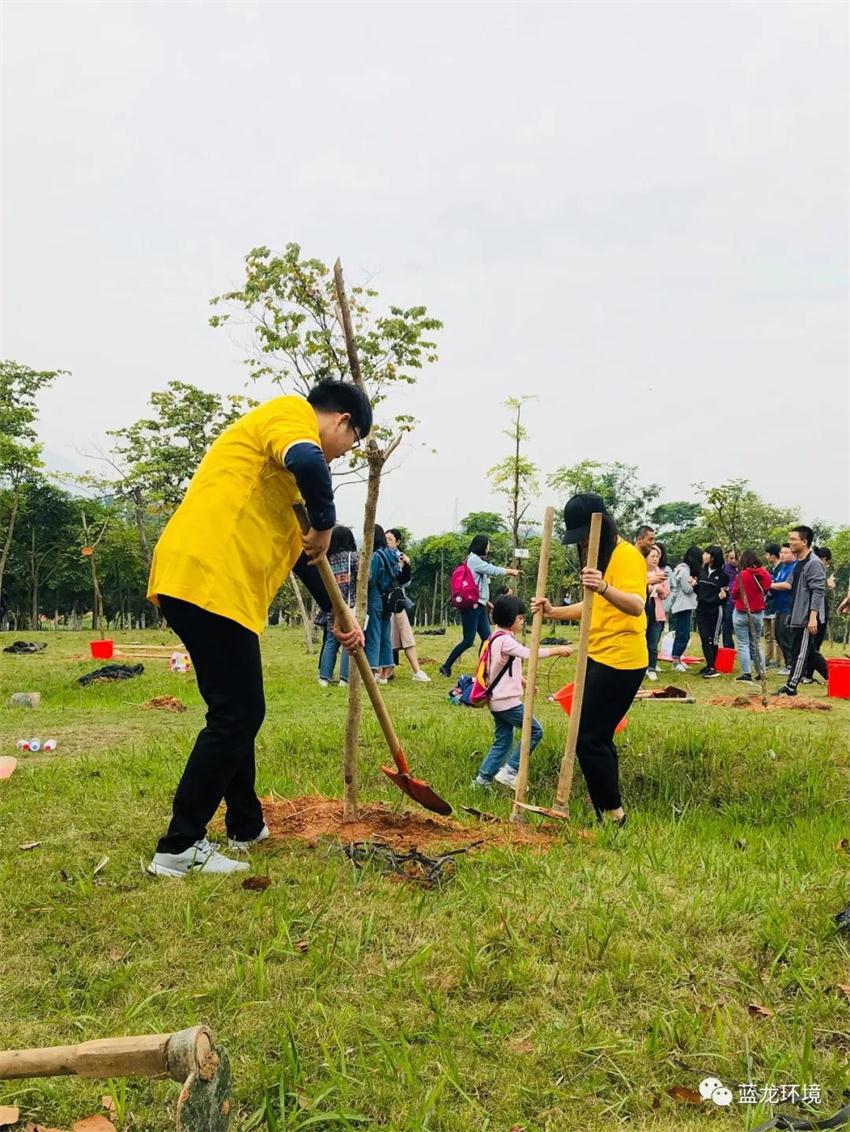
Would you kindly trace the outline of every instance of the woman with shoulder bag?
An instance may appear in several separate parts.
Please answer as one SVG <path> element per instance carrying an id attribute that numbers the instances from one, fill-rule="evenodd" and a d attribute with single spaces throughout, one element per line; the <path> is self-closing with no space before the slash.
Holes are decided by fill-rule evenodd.
<path id="1" fill-rule="evenodd" d="M 391 528 L 386 531 L 387 547 L 398 552 L 403 571 L 408 573 L 405 581 L 403 572 L 396 587 L 390 595 L 391 641 L 394 664 L 398 666 L 399 652 L 403 649 L 413 674 L 413 680 L 417 682 L 430 682 L 430 678 L 421 667 L 417 653 L 415 638 L 409 616 L 415 607 L 407 592 L 407 586 L 411 577 L 410 559 L 403 550 L 401 532 L 397 529 Z"/>
<path id="2" fill-rule="evenodd" d="M 690 636 L 693 613 L 697 606 L 697 598 L 696 589 L 702 568 L 702 552 L 697 546 L 690 546 L 685 552 L 674 571 L 671 593 L 671 626 L 675 633 L 672 655 L 674 669 L 679 672 L 688 671 L 681 659 L 687 648 Z"/>

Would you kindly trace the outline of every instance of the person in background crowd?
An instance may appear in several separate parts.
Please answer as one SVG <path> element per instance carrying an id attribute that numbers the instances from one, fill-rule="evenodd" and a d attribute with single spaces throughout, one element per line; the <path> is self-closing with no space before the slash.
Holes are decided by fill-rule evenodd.
<path id="1" fill-rule="evenodd" d="M 725 585 L 724 561 L 722 548 L 713 544 L 703 552 L 703 566 L 697 587 L 697 627 L 706 663 L 700 674 L 705 678 L 712 678 L 720 675 L 715 668 L 717 641 L 721 630 L 723 615 L 723 603 L 727 596 Z"/>
<path id="2" fill-rule="evenodd" d="M 818 631 L 812 643 L 813 647 L 808 661 L 806 673 L 801 682 L 806 683 L 815 683 L 814 676 L 815 670 L 812 657 L 816 654 L 820 654 L 820 650 L 827 633 L 831 611 L 832 599 L 836 585 L 835 575 L 832 566 L 832 554 L 828 547 L 815 547 L 813 551 L 823 564 L 825 573 L 824 610 L 824 616 L 823 621 L 819 623 Z"/>
<path id="3" fill-rule="evenodd" d="M 797 687 L 807 671 L 810 658 L 816 671 L 826 680 L 828 672 L 825 659 L 813 646 L 820 625 L 825 619 L 825 600 L 826 578 L 823 562 L 811 551 L 813 532 L 809 526 L 801 525 L 790 531 L 788 542 L 796 561 L 792 583 L 790 625 L 793 635 L 793 646 L 789 677 L 785 684 L 775 691 L 774 695 L 797 695 Z"/>
<path id="4" fill-rule="evenodd" d="M 327 556 L 343 597 L 351 609 L 355 607 L 358 554 L 353 533 L 347 526 L 335 526 L 332 532 Z M 323 640 L 319 661 L 319 686 L 328 687 L 333 679 L 337 655 L 340 650 L 340 641 L 332 634 L 333 615 L 331 611 L 320 610 L 315 622 L 323 627 Z M 343 648 L 339 674 L 340 687 L 346 687 L 348 683 L 350 662 L 349 654 Z"/>
<path id="5" fill-rule="evenodd" d="M 620 790 L 618 753 L 614 741 L 615 730 L 631 704 L 645 674 L 648 660 L 646 641 L 646 562 L 634 546 L 619 538 L 617 527 L 600 496 L 592 492 L 575 495 L 564 507 L 565 543 L 578 545 L 582 564 L 581 583 L 596 594 L 592 609 L 584 701 L 581 714 L 576 752 L 597 817 L 621 826 L 625 820 Z M 542 608 L 544 616 L 560 621 L 581 620 L 583 604 L 554 609 L 546 598 L 531 600 L 532 612 Z M 602 513 L 602 526 L 597 570 L 585 566 L 592 514 Z"/>
<path id="6" fill-rule="evenodd" d="M 735 648 L 733 624 L 734 603 L 728 595 L 724 607 L 722 629 L 723 646 L 729 648 Z M 737 574 L 737 552 L 732 549 L 727 552 L 724 573 L 726 578 L 725 587 L 727 591 L 727 595 L 731 594 L 731 589 Z"/>
<path id="7" fill-rule="evenodd" d="M 764 617 L 764 643 L 765 665 L 767 669 L 774 667 L 779 668 L 780 649 L 775 630 L 775 604 L 772 583 L 770 590 L 766 596 L 766 601 Z M 777 570 L 780 563 L 780 545 L 773 543 L 767 543 L 764 548 L 765 561 L 772 580 L 775 580 Z"/>
<path id="8" fill-rule="evenodd" d="M 383 528 L 376 524 L 368 585 L 367 608 L 368 616 L 365 633 L 365 649 L 367 658 L 379 684 L 387 684 L 393 668 L 390 615 L 387 605 L 387 600 L 393 589 L 405 583 L 409 578 L 409 567 L 403 566 L 398 551 L 389 548 Z"/>
<path id="9" fill-rule="evenodd" d="M 670 573 L 667 565 L 665 547 L 660 543 L 655 543 L 650 549 L 647 555 L 647 600 L 646 605 L 647 627 L 647 644 L 649 664 L 646 676 L 651 681 L 657 680 L 658 646 L 666 624 L 665 600 L 670 596 Z"/>
<path id="10" fill-rule="evenodd" d="M 793 639 L 789 624 L 791 605 L 791 597 L 792 581 L 796 563 L 788 543 L 784 543 L 779 550 L 779 564 L 770 572 L 773 579 L 770 590 L 773 609 L 775 616 L 774 630 L 777 643 L 781 651 L 783 663 L 778 670 L 779 674 L 789 675 L 793 648 Z"/>
<path id="11" fill-rule="evenodd" d="M 687 669 L 681 658 L 685 654 L 690 637 L 693 612 L 697 606 L 697 596 L 696 589 L 702 568 L 702 551 L 697 547 L 692 545 L 685 552 L 679 564 L 674 568 L 670 603 L 671 627 L 675 633 L 672 654 L 674 669 L 684 673 Z"/>
<path id="12" fill-rule="evenodd" d="M 646 559 L 655 542 L 655 531 L 651 526 L 644 524 L 639 527 L 636 533 L 634 545 L 640 552 Z"/>
<path id="13" fill-rule="evenodd" d="M 733 584 L 730 596 L 734 599 L 733 622 L 741 673 L 736 679 L 740 682 L 752 682 L 751 661 L 756 670 L 756 676 L 760 677 L 764 670 L 764 655 L 761 643 L 766 596 L 770 590 L 772 579 L 753 550 L 747 549 L 741 553 L 738 574 Z M 749 602 L 749 615 L 744 600 L 744 593 Z"/>
<path id="14" fill-rule="evenodd" d="M 490 592 L 490 578 L 497 576 L 519 576 L 519 569 L 496 566 L 487 561 L 490 545 L 488 535 L 476 534 L 471 540 L 466 561 L 468 567 L 474 577 L 479 593 L 479 601 L 475 607 L 460 613 L 463 636 L 461 641 L 451 652 L 439 671 L 444 677 L 451 677 L 451 668 L 460 655 L 473 645 L 477 634 L 483 643 L 490 635 L 491 629 L 487 610 Z"/>
<path id="15" fill-rule="evenodd" d="M 405 655 L 412 670 L 414 680 L 421 683 L 430 682 L 430 678 L 422 669 L 419 662 L 414 634 L 406 607 L 400 609 L 390 608 L 391 624 L 391 643 L 394 665 L 398 665 L 400 650 L 404 649 Z M 401 533 L 399 529 L 391 528 L 386 531 L 387 546 L 392 550 L 396 550 L 399 554 L 402 567 L 410 571 L 410 559 L 403 550 Z M 407 599 L 407 582 L 398 586 L 396 593 L 389 595 L 393 606 Z"/>

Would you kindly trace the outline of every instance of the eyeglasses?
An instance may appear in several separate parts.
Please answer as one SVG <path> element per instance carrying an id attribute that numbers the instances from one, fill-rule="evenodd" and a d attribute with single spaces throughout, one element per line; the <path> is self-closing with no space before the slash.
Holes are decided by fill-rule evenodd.
<path id="1" fill-rule="evenodd" d="M 352 447 L 356 450 L 356 449 L 360 448 L 362 440 L 361 436 L 356 426 L 349 419 L 349 426 L 355 438 L 355 441 Z"/>

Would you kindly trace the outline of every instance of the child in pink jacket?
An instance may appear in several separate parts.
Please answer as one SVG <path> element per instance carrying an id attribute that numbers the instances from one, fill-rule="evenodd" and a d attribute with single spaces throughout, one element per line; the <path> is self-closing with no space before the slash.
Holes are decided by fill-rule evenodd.
<path id="1" fill-rule="evenodd" d="M 514 790 L 519 766 L 519 742 L 514 746 L 514 730 L 521 730 L 523 722 L 523 695 L 526 682 L 522 675 L 522 661 L 530 656 L 530 650 L 517 640 L 515 634 L 522 631 L 526 607 L 522 599 L 510 594 L 499 596 L 493 606 L 492 616 L 497 628 L 490 638 L 489 669 L 486 682 L 490 687 L 498 679 L 489 702 L 495 729 L 494 743 L 482 762 L 473 784 L 487 788 L 494 782 Z M 567 645 L 548 648 L 539 648 L 538 657 L 571 656 L 572 649 Z M 535 749 L 543 737 L 543 728 L 535 717 L 532 722 L 531 751 Z"/>

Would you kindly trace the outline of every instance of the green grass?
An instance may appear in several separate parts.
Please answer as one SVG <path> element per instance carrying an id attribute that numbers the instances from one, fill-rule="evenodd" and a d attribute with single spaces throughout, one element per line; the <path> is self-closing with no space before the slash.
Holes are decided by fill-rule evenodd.
<path id="1" fill-rule="evenodd" d="M 683 1106 L 668 1090 L 714 1075 L 729 1083 L 818 1083 L 825 1113 L 836 1110 L 849 1083 L 848 999 L 835 988 L 850 981 L 850 945 L 835 934 L 830 918 L 848 899 L 848 854 L 837 844 L 850 834 L 847 785 L 849 704 L 836 702 L 832 712 L 743 715 L 734 709 L 636 704 L 619 744 L 629 828 L 589 844 L 569 834 L 547 853 L 500 847 L 461 858 L 456 879 L 441 890 L 421 891 L 351 867 L 336 846 L 278 845 L 255 855 L 254 865 L 274 882 L 264 893 L 244 891 L 237 882 L 194 876 L 183 882 L 150 879 L 142 872 L 168 816 L 170 798 L 203 711 L 193 680 L 150 660 L 137 681 L 80 689 L 74 679 L 89 668 L 86 634 L 48 634 L 43 656 L 0 656 L 0 753 L 14 753 L 14 739 L 35 734 L 60 740 L 55 754 L 22 755 L 15 776 L 0 785 L 0 1046 L 52 1044 L 208 1022 L 233 1056 L 237 1129 L 500 1130 L 603 1129 L 620 1120 L 643 1129 L 749 1128 L 769 1114 L 764 1107 Z M 321 689 L 297 633 L 271 629 L 264 643 L 268 716 L 258 745 L 259 787 L 283 794 L 338 793 L 344 694 Z M 492 734 L 488 714 L 450 707 L 433 664 L 433 686 L 414 685 L 405 668 L 386 694 L 413 766 L 456 805 L 482 803 L 469 784 Z M 0 1102 L 18 1102 L 25 1114 L 60 1127 L 96 1109 L 102 1091 L 117 1098 L 121 1125 L 162 1132 L 173 1118 L 177 1086 L 158 1082 L 95 1082 L 66 1078 L 3 1083 Z M 551 799 L 567 718 L 545 700 L 538 708 L 547 733 L 533 768 L 533 796 Z M 384 753 L 372 718 L 366 721 L 360 762 L 363 798 L 404 804 L 378 770 Z M 144 700 L 166 691 L 191 706 L 182 717 L 141 710 Z M 702 698 L 732 692 L 732 681 L 676 677 Z M 41 690 L 44 703 L 35 713 L 6 706 L 11 691 Z M 591 821 L 579 776 L 572 805 L 576 826 Z M 425 637 L 420 651 L 441 660 L 447 644 Z M 568 680 L 571 664 L 560 661 L 552 687 Z M 508 799 L 496 796 L 485 805 L 507 815 Z M 762 1019 L 747 1012 L 751 1002 L 776 1012 Z"/>

